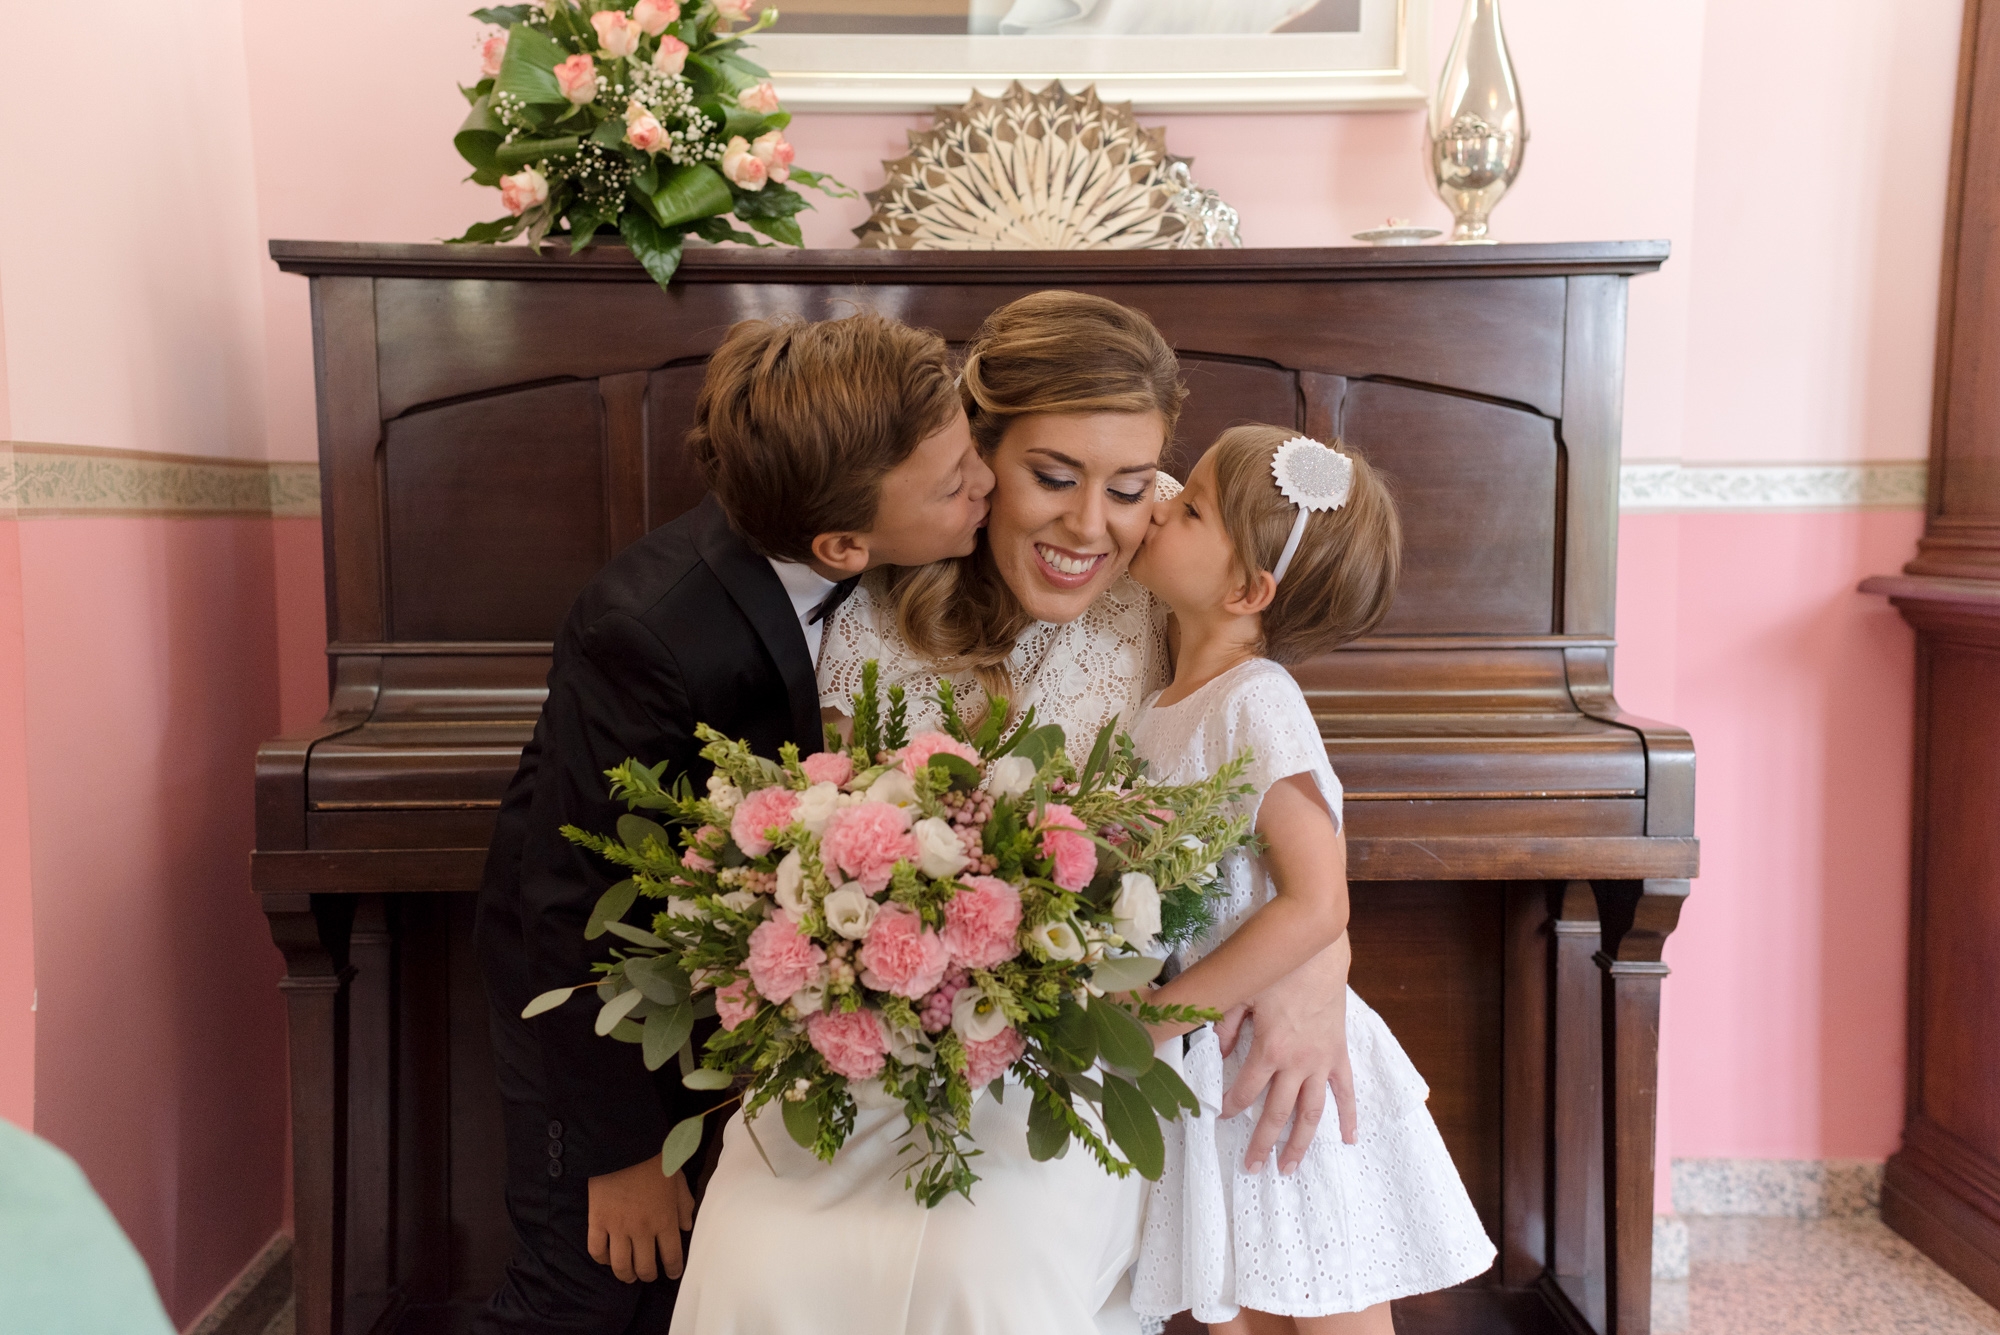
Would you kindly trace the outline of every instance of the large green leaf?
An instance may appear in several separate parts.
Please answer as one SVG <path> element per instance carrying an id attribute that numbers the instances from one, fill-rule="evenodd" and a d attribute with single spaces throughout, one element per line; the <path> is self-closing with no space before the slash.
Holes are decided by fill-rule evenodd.
<path id="1" fill-rule="evenodd" d="M 626 1018 L 645 998 L 642 993 L 633 988 L 618 995 L 603 1005 L 595 1021 L 595 1031 L 600 1037 L 609 1034 L 615 1025 Z"/>
<path id="2" fill-rule="evenodd" d="M 690 1071 L 684 1073 L 682 1083 L 687 1089 L 706 1090 L 719 1090 L 727 1088 L 733 1083 L 733 1078 L 729 1073 L 703 1067 L 698 1067 Z"/>
<path id="3" fill-rule="evenodd" d="M 772 184 L 760 191 L 739 194 L 734 201 L 734 213 L 747 223 L 756 218 L 788 218 L 812 206 L 803 196 L 781 184 Z"/>
<path id="4" fill-rule="evenodd" d="M 932 754 L 927 766 L 934 772 L 934 782 L 940 780 L 954 790 L 969 791 L 977 786 L 981 774 L 976 767 L 958 756 L 943 752 Z M 803 244 L 795 240 L 792 244 Z"/>
<path id="5" fill-rule="evenodd" d="M 626 960 L 624 972 L 628 980 L 654 1003 L 664 1006 L 671 1006 L 688 1001 L 691 988 L 689 977 L 673 959 L 663 956 L 631 959 Z"/>
<path id="6" fill-rule="evenodd" d="M 1087 1008 L 1098 1043 L 1101 1058 L 1111 1068 L 1133 1077 L 1143 1074 L 1156 1060 L 1153 1044 L 1146 1030 L 1130 1013 L 1107 998 L 1099 998 Z"/>
<path id="7" fill-rule="evenodd" d="M 662 1068 L 687 1039 L 693 1025 L 693 1009 L 691 1003 L 684 1001 L 657 1011 L 646 1019 L 644 1026 L 643 1051 L 644 1063 L 649 1072 Z"/>
<path id="8" fill-rule="evenodd" d="M 796 247 L 803 247 L 804 243 L 802 232 L 796 221 L 790 218 L 753 218 L 746 221 L 750 227 L 784 244 Z M 964 788 L 969 789 L 976 784 L 966 784 Z"/>
<path id="9" fill-rule="evenodd" d="M 525 225 L 524 219 L 516 216 L 473 224 L 459 237 L 450 239 L 449 244 L 490 244 L 507 240 L 518 234 Z"/>
<path id="10" fill-rule="evenodd" d="M 662 1172 L 671 1176 L 698 1150 L 701 1141 L 704 1115 L 697 1115 L 683 1119 L 674 1126 L 662 1144 Z"/>
<path id="11" fill-rule="evenodd" d="M 1091 983 L 1109 994 L 1130 991 L 1152 981 L 1162 969 L 1165 961 L 1151 957 L 1134 955 L 1107 957 L 1092 970 Z"/>
<path id="12" fill-rule="evenodd" d="M 733 243 L 764 248 L 768 248 L 771 244 L 753 233 L 734 227 L 723 216 L 696 220 L 689 228 L 703 239 L 715 244 Z M 825 749 L 838 750 L 845 744 L 836 732 L 833 739 L 834 744 Z"/>
<path id="13" fill-rule="evenodd" d="M 1156 1060 L 1137 1080 L 1138 1087 L 1162 1118 L 1173 1120 L 1182 1112 L 1195 1113 L 1199 1111 L 1199 1101 L 1177 1072 L 1165 1061 Z"/>
<path id="14" fill-rule="evenodd" d="M 503 170 L 512 172 L 544 159 L 567 156 L 575 152 L 580 141 L 577 135 L 565 135 L 548 138 L 520 139 L 500 145 L 494 152 L 494 163 Z"/>
<path id="15" fill-rule="evenodd" d="M 609 887 L 599 898 L 592 910 L 586 926 L 585 937 L 593 941 L 606 933 L 608 923 L 622 919 L 636 901 L 639 888 L 635 880 L 628 878 Z"/>
<path id="16" fill-rule="evenodd" d="M 1070 998 L 1064 996 L 1055 1019 L 1050 1027 L 1047 1051 L 1049 1062 L 1059 1071 L 1076 1074 L 1088 1071 L 1097 1058 L 1097 1039 L 1094 1026 L 1087 1011 Z"/>
<path id="17" fill-rule="evenodd" d="M 471 16 L 483 22 L 509 28 L 524 22 L 537 11 L 538 7 L 530 4 L 513 5 L 482 8 L 474 11 Z"/>
<path id="18" fill-rule="evenodd" d="M 687 164 L 662 171 L 660 188 L 647 197 L 647 205 L 653 221 L 663 228 L 670 228 L 699 219 L 732 211 L 734 200 L 726 180 L 711 167 L 701 164 Z"/>
<path id="19" fill-rule="evenodd" d="M 1107 1074 L 1105 1079 L 1104 1120 L 1106 1131 L 1138 1172 L 1149 1180 L 1158 1180 L 1164 1168 L 1164 1141 L 1159 1121 L 1152 1106 L 1136 1086 L 1119 1076 Z"/>
<path id="20" fill-rule="evenodd" d="M 1040 767 L 1052 756 L 1064 748 L 1066 741 L 1063 730 L 1059 725 L 1049 724 L 1036 727 L 1021 729 L 1012 740 L 1012 745 L 1003 749 L 1002 754 L 1012 753 L 1024 756 Z"/>
<path id="21" fill-rule="evenodd" d="M 506 128 L 492 111 L 489 97 L 481 97 L 474 102 L 467 116 L 454 137 L 454 145 L 464 159 L 476 169 L 488 169 L 496 167 L 495 155 L 505 136 Z"/>
<path id="22" fill-rule="evenodd" d="M 1026 1137 L 1031 1156 L 1035 1161 L 1047 1161 L 1061 1157 L 1066 1153 L 1070 1137 L 1069 1127 L 1042 1099 L 1036 1098 L 1029 1108 Z"/>
<path id="23" fill-rule="evenodd" d="M 664 949 L 669 947 L 670 943 L 655 935 L 631 924 L 616 920 L 606 920 L 605 927 L 607 931 L 635 944 L 653 949 Z"/>
<path id="24" fill-rule="evenodd" d="M 555 66 L 567 58 L 567 54 L 556 40 L 543 31 L 525 24 L 517 24 L 510 28 L 507 47 L 500 71 L 495 81 L 495 91 L 509 93 L 530 105 L 556 105 L 569 103 L 553 74 Z"/>
<path id="25" fill-rule="evenodd" d="M 647 839 L 657 839 L 662 847 L 671 847 L 667 832 L 663 827 L 647 818 L 628 813 L 619 817 L 616 826 L 619 839 L 630 850 L 635 853 L 642 852 Z"/>
<path id="26" fill-rule="evenodd" d="M 803 1101 L 796 1102 L 780 1099 L 785 1127 L 796 1143 L 809 1150 L 813 1148 L 818 1132 L 818 1117 L 810 1103 Z"/>
<path id="27" fill-rule="evenodd" d="M 666 288 L 678 266 L 681 253 L 681 235 L 661 229 L 640 209 L 627 209 L 620 218 L 619 228 L 621 235 L 647 272 L 662 289 Z"/>

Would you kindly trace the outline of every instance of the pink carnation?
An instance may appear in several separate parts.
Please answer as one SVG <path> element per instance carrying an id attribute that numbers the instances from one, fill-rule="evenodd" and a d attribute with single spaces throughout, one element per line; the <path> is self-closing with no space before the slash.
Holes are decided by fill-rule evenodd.
<path id="1" fill-rule="evenodd" d="M 740 849 L 748 856 L 761 857 L 771 852 L 770 831 L 783 829 L 794 822 L 799 802 L 798 794 L 779 785 L 756 790 L 746 794 L 734 810 L 731 819 L 731 835 Z"/>
<path id="2" fill-rule="evenodd" d="M 854 774 L 854 764 L 850 756 L 843 752 L 832 751 L 817 753 L 807 757 L 800 763 L 808 780 L 813 783 L 831 783 L 838 787 L 847 784 Z"/>
<path id="3" fill-rule="evenodd" d="M 1051 880 L 1064 889 L 1073 892 L 1082 890 L 1095 875 L 1097 863 L 1096 845 L 1083 832 L 1084 826 L 1067 804 L 1051 803 L 1046 805 L 1039 827 L 1043 852 L 1054 864 Z"/>
<path id="4" fill-rule="evenodd" d="M 717 1013 L 724 1030 L 733 1030 L 756 1013 L 761 1001 L 750 989 L 749 980 L 739 980 L 717 989 L 715 994 Z"/>
<path id="5" fill-rule="evenodd" d="M 886 1029 L 875 1011 L 863 1009 L 847 1013 L 818 1012 L 808 1018 L 807 1027 L 809 1041 L 833 1071 L 851 1080 L 868 1079 L 880 1074 L 885 1064 L 888 1042 Z"/>
<path id="6" fill-rule="evenodd" d="M 1003 1075 L 1011 1064 L 1025 1053 L 1025 1042 L 1018 1030 L 1010 1026 L 991 1039 L 980 1041 L 969 1041 L 964 1044 L 967 1056 L 966 1079 L 975 1089 Z"/>
<path id="7" fill-rule="evenodd" d="M 971 876 L 961 882 L 969 888 L 961 890 L 946 904 L 946 924 L 941 937 L 953 961 L 968 968 L 991 969 L 1017 954 L 1016 936 L 1022 919 L 1022 901 L 1016 888 L 992 876 Z"/>
<path id="8" fill-rule="evenodd" d="M 861 980 L 866 987 L 916 999 L 938 986 L 951 959 L 942 938 L 924 926 L 921 915 L 905 905 L 889 903 L 879 910 L 858 954 L 862 965 Z"/>
<path id="9" fill-rule="evenodd" d="M 826 823 L 821 842 L 822 861 L 830 862 L 873 895 L 888 886 L 897 861 L 915 862 L 919 856 L 916 841 L 909 832 L 911 817 L 908 811 L 889 802 L 865 802 L 836 812 Z"/>
<path id="10" fill-rule="evenodd" d="M 684 851 L 681 856 L 681 861 L 685 866 L 698 872 L 711 873 L 715 871 L 716 865 L 711 859 L 691 851 Z"/>
<path id="11" fill-rule="evenodd" d="M 925 732 L 913 738 L 896 754 L 904 771 L 913 778 L 928 764 L 931 757 L 938 754 L 954 755 L 978 768 L 980 761 L 978 751 L 940 732 Z"/>
<path id="12" fill-rule="evenodd" d="M 797 930 L 788 916 L 780 915 L 766 920 L 751 933 L 747 966 L 757 991 L 774 1004 L 783 1004 L 816 974 L 826 959 L 824 950 Z"/>

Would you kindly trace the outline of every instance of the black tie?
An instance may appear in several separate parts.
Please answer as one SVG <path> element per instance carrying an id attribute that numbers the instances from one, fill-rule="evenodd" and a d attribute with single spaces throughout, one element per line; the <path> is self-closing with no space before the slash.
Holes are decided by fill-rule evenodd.
<path id="1" fill-rule="evenodd" d="M 861 576 L 857 575 L 838 581 L 807 619 L 807 624 L 817 624 L 831 615 L 852 593 L 860 581 Z"/>

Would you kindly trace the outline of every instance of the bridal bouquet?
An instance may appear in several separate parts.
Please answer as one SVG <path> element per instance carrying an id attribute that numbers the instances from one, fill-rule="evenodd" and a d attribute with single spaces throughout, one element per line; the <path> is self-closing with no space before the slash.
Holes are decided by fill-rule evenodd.
<path id="1" fill-rule="evenodd" d="M 661 769 L 630 760 L 608 772 L 614 798 L 663 816 L 675 830 L 635 813 L 620 818 L 615 838 L 568 828 L 563 833 L 632 873 L 603 894 L 586 932 L 623 939 L 599 970 L 597 1033 L 641 1045 L 652 1070 L 677 1056 L 687 1088 L 737 1091 L 747 1117 L 775 1101 L 794 1140 L 830 1162 L 854 1126 L 858 1108 L 901 1108 L 909 1123 L 907 1184 L 928 1207 L 976 1183 L 969 1123 L 977 1089 L 1027 1099 L 1030 1153 L 1047 1160 L 1079 1140 L 1109 1173 L 1159 1177 L 1164 1157 L 1160 1123 L 1198 1105 L 1175 1071 L 1157 1059 L 1143 1022 L 1216 1018 L 1187 1007 L 1154 1007 L 1126 996 L 1158 975 L 1160 948 L 1191 939 L 1212 921 L 1217 859 L 1250 839 L 1247 821 L 1231 812 L 1247 756 L 1199 785 L 1149 783 L 1128 738 L 1105 726 L 1081 770 L 1067 756 L 1062 728 L 1025 719 L 1005 730 L 1006 701 L 990 699 L 980 727 L 963 725 L 949 683 L 939 689 L 946 730 L 907 736 L 904 692 L 892 687 L 883 711 L 873 662 L 857 695 L 851 746 L 829 730 L 826 751 L 802 759 L 790 744 L 772 761 L 704 727 L 697 731 L 716 770 L 699 796 L 684 777 L 663 788 Z M 698 1147 L 703 1113 L 675 1125 L 664 1143 L 664 1170 L 674 1172 Z M 697 1060 L 689 1038 L 696 1015 L 713 1011 L 722 1023 Z M 647 931 L 622 920 L 640 896 L 664 902 Z M 537 997 L 527 1015 L 557 1007 L 579 987 Z"/>
<path id="2" fill-rule="evenodd" d="M 617 231 L 658 284 L 665 286 L 678 266 L 684 235 L 764 246 L 757 233 L 796 247 L 804 242 L 794 215 L 809 205 L 789 181 L 844 194 L 830 179 L 796 166 L 782 132 L 789 123 L 764 69 L 745 58 L 743 37 L 770 25 L 777 13 L 766 8 L 741 32 L 730 26 L 751 16 L 753 0 L 546 0 L 474 11 L 473 17 L 502 29 L 481 43 L 482 78 L 463 91 L 473 108 L 453 140 L 479 184 L 498 187 L 509 217 L 473 225 L 455 242 L 490 244 L 525 234 L 532 245 L 565 227 L 574 253 L 603 228 Z M 753 231 L 743 232 L 723 219 L 731 213 Z"/>

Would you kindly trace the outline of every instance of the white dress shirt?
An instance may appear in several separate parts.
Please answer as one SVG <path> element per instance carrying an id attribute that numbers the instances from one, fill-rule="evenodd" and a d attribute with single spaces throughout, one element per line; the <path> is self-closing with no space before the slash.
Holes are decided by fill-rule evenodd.
<path id="1" fill-rule="evenodd" d="M 812 623 L 808 619 L 836 586 L 806 564 L 767 558 L 773 570 L 785 588 L 801 628 L 811 660 L 816 672 L 825 627 L 824 622 Z"/>

